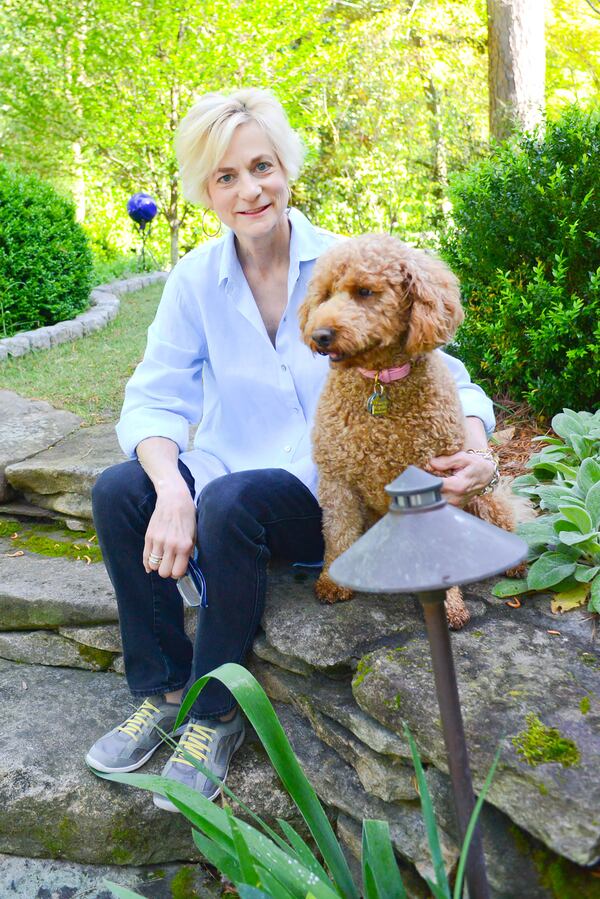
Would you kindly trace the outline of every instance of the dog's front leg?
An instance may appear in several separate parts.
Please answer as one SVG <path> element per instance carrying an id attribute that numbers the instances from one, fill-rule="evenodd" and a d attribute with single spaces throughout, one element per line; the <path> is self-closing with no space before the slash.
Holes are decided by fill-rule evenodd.
<path id="1" fill-rule="evenodd" d="M 364 520 L 362 503 L 359 494 L 344 482 L 329 480 L 321 474 L 319 488 L 319 498 L 323 511 L 323 533 L 325 544 L 325 561 L 323 570 L 315 585 L 315 593 L 321 601 L 329 603 L 350 600 L 353 594 L 351 590 L 340 586 L 333 581 L 329 575 L 328 570 L 332 562 L 355 542 L 364 532 Z"/>

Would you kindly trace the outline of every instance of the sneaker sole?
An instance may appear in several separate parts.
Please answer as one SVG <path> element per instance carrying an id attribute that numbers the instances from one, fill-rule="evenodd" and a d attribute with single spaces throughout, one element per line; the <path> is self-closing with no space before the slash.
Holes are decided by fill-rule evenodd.
<path id="1" fill-rule="evenodd" d="M 240 738 L 236 743 L 231 755 L 230 760 L 220 785 L 216 788 L 214 793 L 210 797 L 205 797 L 209 801 L 214 801 L 221 792 L 221 785 L 226 781 L 231 761 L 235 753 L 241 746 L 245 739 L 245 730 L 240 734 Z M 156 807 L 169 812 L 177 813 L 181 813 L 179 809 L 168 799 L 160 794 L 153 793 L 153 802 Z"/>
<path id="2" fill-rule="evenodd" d="M 88 753 L 85 757 L 86 764 L 91 768 L 104 773 L 126 773 L 137 770 L 144 765 L 161 746 L 166 745 L 166 741 L 162 740 L 144 756 L 134 764 L 127 766 L 110 767 L 96 760 Z M 184 724 L 179 727 L 173 736 L 179 736 L 184 732 L 186 725 Z"/>

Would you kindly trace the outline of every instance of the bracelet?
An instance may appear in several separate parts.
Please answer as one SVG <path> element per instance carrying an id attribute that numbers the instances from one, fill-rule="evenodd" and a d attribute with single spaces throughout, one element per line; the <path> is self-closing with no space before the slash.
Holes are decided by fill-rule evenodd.
<path id="1" fill-rule="evenodd" d="M 497 456 L 492 450 L 483 450 L 467 449 L 466 453 L 477 455 L 493 463 L 494 467 L 494 472 L 491 479 L 487 485 L 480 491 L 479 495 L 484 495 L 492 492 L 495 487 L 499 483 L 500 477 L 499 461 Z"/>

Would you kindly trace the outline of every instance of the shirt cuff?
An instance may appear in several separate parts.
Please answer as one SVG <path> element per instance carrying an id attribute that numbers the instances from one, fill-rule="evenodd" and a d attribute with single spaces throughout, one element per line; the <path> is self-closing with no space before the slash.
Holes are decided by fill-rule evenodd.
<path id="1" fill-rule="evenodd" d="M 123 417 L 116 425 L 116 433 L 120 446 L 129 459 L 136 459 L 136 446 L 143 440 L 150 437 L 161 437 L 169 439 L 178 445 L 180 453 L 187 451 L 189 440 L 189 422 L 183 417 L 165 410 L 151 410 L 145 409 L 139 413 L 132 412 Z"/>

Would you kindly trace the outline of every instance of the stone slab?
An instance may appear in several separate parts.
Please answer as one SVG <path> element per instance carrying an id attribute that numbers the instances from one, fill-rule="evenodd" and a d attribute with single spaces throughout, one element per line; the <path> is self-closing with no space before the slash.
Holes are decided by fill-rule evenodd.
<path id="1" fill-rule="evenodd" d="M 4 710 L 0 741 L 0 852 L 32 858 L 56 858 L 84 864 L 117 864 L 140 865 L 199 859 L 184 816 L 166 813 L 154 806 L 149 792 L 97 778 L 85 765 L 83 755 L 96 739 L 130 714 L 135 707 L 123 679 L 114 674 L 17 664 L 0 660 L 0 706 Z M 297 823 L 297 814 L 283 792 L 265 755 L 251 739 L 237 754 L 231 768 L 229 782 L 239 790 L 240 798 L 273 824 L 273 812 Z M 144 768 L 144 772 L 159 774 L 170 753 L 165 745 Z"/>
<path id="2" fill-rule="evenodd" d="M 91 627 L 59 627 L 58 632 L 63 636 L 82 645 L 105 651 L 120 653 L 122 650 L 122 646 L 119 626 L 117 624 L 111 625 L 110 624 Z"/>
<path id="3" fill-rule="evenodd" d="M 50 631 L 39 630 L 30 632 L 13 631 L 0 633 L 0 658 L 30 664 L 44 665 L 93 670 L 106 670 L 114 659 L 114 653 L 80 644 Z"/>
<path id="4" fill-rule="evenodd" d="M 351 601 L 331 605 L 320 603 L 314 595 L 312 587 L 314 576 L 310 575 L 300 580 L 288 566 L 272 566 L 269 579 L 266 606 L 262 622 L 268 644 L 279 653 L 296 658 L 307 665 L 321 669 L 353 669 L 369 647 L 381 645 L 397 645 L 416 629 L 424 629 L 422 614 L 416 600 L 382 595 L 357 594 Z"/>
<path id="5" fill-rule="evenodd" d="M 73 517 L 91 519 L 91 489 L 97 477 L 106 468 L 125 459 L 118 444 L 113 424 L 101 424 L 88 428 L 82 428 L 45 452 L 38 453 L 35 457 L 9 466 L 6 475 L 13 488 L 25 494 L 30 501 Z"/>
<path id="6" fill-rule="evenodd" d="M 600 668 L 592 664 L 596 656 L 575 640 L 558 641 L 546 628 L 507 618 L 503 611 L 489 610 L 478 630 L 468 629 L 451 636 L 468 746 L 475 784 L 481 786 L 498 745 L 502 747 L 501 758 L 489 795 L 489 801 L 546 846 L 579 865 L 595 864 L 600 857 L 600 782 L 597 776 L 600 765 Z M 415 637 L 394 653 L 379 650 L 367 656 L 354 683 L 354 694 L 360 706 L 384 725 L 398 733 L 406 721 L 413 732 L 421 751 L 441 770 L 447 770 L 440 720 L 432 707 L 435 692 L 428 644 L 424 638 Z M 519 755 L 512 740 L 527 730 L 527 715 L 535 714 L 545 727 L 556 728 L 561 736 L 574 742 L 580 754 L 579 762 L 569 767 L 550 761 L 533 767 Z"/>
<path id="7" fill-rule="evenodd" d="M 81 419 L 72 413 L 55 409 L 46 402 L 26 399 L 11 391 L 0 390 L 0 418 L 2 425 L 0 432 L 0 501 L 5 501 L 11 498 L 12 493 L 6 479 L 6 468 L 46 449 L 56 443 L 79 427 Z"/>
<path id="8" fill-rule="evenodd" d="M 114 899 L 114 893 L 105 885 L 107 880 L 134 891 L 145 899 L 172 899 L 177 890 L 187 889 L 187 896 L 197 899 L 215 899 L 222 895 L 222 884 L 202 865 L 169 865 L 138 867 L 133 866 L 83 865 L 69 862 L 46 859 L 34 859 L 0 854 L 0 896 L 12 899 Z"/>
<path id="9" fill-rule="evenodd" d="M 108 576 L 102 562 L 88 565 L 83 561 L 45 557 L 26 552 L 23 556 L 14 558 L 0 555 L 0 630 L 27 630 L 72 625 L 87 625 L 116 622 L 118 618 L 116 602 Z"/>

